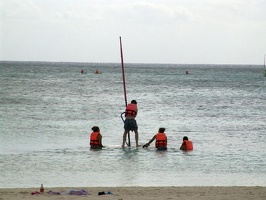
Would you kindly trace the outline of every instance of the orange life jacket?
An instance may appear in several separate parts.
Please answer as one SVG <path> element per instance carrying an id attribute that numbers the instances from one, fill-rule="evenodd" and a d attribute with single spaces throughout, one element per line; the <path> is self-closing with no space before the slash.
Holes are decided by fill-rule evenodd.
<path id="1" fill-rule="evenodd" d="M 128 104 L 126 108 L 125 114 L 126 118 L 128 116 L 136 117 L 137 113 L 137 105 L 135 104 Z"/>
<path id="2" fill-rule="evenodd" d="M 156 136 L 156 141 L 155 146 L 156 148 L 161 147 L 167 147 L 167 138 L 165 133 L 157 133 Z"/>
<path id="3" fill-rule="evenodd" d="M 182 145 L 185 145 L 186 147 L 185 151 L 186 150 L 193 150 L 193 145 L 192 141 L 188 140 L 184 140 Z"/>
<path id="4" fill-rule="evenodd" d="M 90 136 L 90 143 L 91 147 L 96 147 L 100 146 L 100 144 L 98 138 L 99 132 L 92 132 Z"/>

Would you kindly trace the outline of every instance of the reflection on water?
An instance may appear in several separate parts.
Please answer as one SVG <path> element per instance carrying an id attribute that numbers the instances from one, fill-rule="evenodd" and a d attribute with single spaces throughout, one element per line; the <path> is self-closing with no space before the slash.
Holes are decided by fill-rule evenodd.
<path id="1" fill-rule="evenodd" d="M 240 156 L 232 151 L 215 153 L 207 151 L 203 152 L 195 151 L 187 152 L 181 151 L 176 148 L 170 148 L 166 151 L 158 151 L 153 148 L 146 149 L 140 148 L 116 148 L 108 147 L 102 150 L 91 150 L 87 147 L 80 147 L 76 149 L 68 149 L 41 151 L 23 154 L 19 154 L 1 155 L 1 167 L 7 172 L 1 174 L 5 183 L 1 182 L 1 187 L 13 187 L 18 186 L 31 187 L 40 182 L 45 183 L 50 186 L 132 186 L 136 185 L 145 186 L 155 186 L 160 185 L 164 186 L 201 185 L 252 185 L 252 182 L 246 182 L 258 173 L 260 176 L 256 178 L 256 184 L 265 185 L 265 168 L 262 168 L 263 162 L 260 156 L 255 154 L 247 155 L 244 153 Z"/>

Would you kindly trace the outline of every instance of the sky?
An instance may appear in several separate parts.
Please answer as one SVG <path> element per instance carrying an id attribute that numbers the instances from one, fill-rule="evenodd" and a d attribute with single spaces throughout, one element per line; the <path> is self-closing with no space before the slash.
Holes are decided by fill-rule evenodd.
<path id="1" fill-rule="evenodd" d="M 182 64 L 255 64 L 262 65 L 264 61 L 264 54 L 266 54 L 266 0 L 260 0 L 133 0 L 0 0 L 0 60 L 11 61 L 36 61 L 69 62 L 121 63 L 119 37 L 122 37 L 123 55 L 124 63 L 159 63 Z"/>

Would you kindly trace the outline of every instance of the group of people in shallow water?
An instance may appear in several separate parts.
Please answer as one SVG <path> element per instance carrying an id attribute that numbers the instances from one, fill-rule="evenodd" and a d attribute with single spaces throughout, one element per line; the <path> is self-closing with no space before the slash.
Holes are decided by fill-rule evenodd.
<path id="1" fill-rule="evenodd" d="M 125 111 L 124 132 L 123 137 L 122 148 L 125 148 L 126 138 L 130 131 L 134 131 L 135 135 L 136 147 L 141 147 L 138 143 L 139 136 L 138 133 L 138 128 L 137 123 L 135 119 L 137 115 L 138 111 L 137 104 L 136 100 L 132 100 L 130 104 L 128 104 Z M 154 140 L 156 140 L 155 145 L 156 149 L 159 150 L 166 150 L 167 148 L 167 137 L 165 133 L 166 128 L 159 128 L 158 133 L 153 136 L 150 140 L 149 142 L 144 145 L 143 144 L 143 148 L 147 148 Z M 102 136 L 100 132 L 100 128 L 97 126 L 93 126 L 92 128 L 92 132 L 90 136 L 90 143 L 91 149 L 100 149 L 103 147 L 102 142 Z M 183 136 L 183 141 L 180 147 L 180 150 L 193 150 L 193 144 L 191 140 L 189 140 L 187 136 Z"/>

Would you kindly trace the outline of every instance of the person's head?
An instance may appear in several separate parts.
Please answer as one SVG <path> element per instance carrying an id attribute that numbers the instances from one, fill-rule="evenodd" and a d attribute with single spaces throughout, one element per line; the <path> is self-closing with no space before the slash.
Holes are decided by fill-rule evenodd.
<path id="1" fill-rule="evenodd" d="M 93 132 L 99 132 L 100 130 L 100 128 L 98 126 L 94 126 L 91 128 Z"/>
<path id="2" fill-rule="evenodd" d="M 159 133 L 165 133 L 163 132 L 167 129 L 163 128 L 159 128 Z"/>
<path id="3" fill-rule="evenodd" d="M 132 100 L 131 103 L 133 104 L 137 104 L 137 101 L 136 100 Z"/>
<path id="4" fill-rule="evenodd" d="M 189 137 L 185 136 L 183 137 L 183 141 L 188 140 L 188 138 Z"/>

